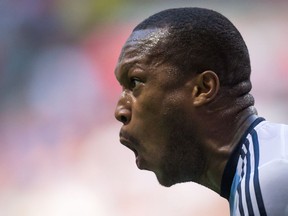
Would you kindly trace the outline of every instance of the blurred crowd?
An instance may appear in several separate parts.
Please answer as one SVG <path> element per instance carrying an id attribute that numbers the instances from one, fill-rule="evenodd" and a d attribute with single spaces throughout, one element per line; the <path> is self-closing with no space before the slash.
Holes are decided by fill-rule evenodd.
<path id="1" fill-rule="evenodd" d="M 0 216 L 43 216 L 47 215 L 62 216 L 124 216 L 135 215 L 139 216 L 174 215 L 180 216 L 191 215 L 228 215 L 228 207 L 226 201 L 210 191 L 192 183 L 181 185 L 166 189 L 159 186 L 153 174 L 137 170 L 132 154 L 118 143 L 118 132 L 120 125 L 114 119 L 114 108 L 120 89 L 114 77 L 114 69 L 121 47 L 130 33 L 134 25 L 154 12 L 170 7 L 197 6 L 207 7 L 221 12 L 233 21 L 239 29 L 247 43 L 251 55 L 253 90 L 259 114 L 272 121 L 288 123 L 288 71 L 287 14 L 288 4 L 280 1 L 260 3 L 227 4 L 224 0 L 217 3 L 186 1 L 181 3 L 158 1 L 153 3 L 129 0 L 22 0 L 0 0 L 0 7 L 0 192 Z"/>

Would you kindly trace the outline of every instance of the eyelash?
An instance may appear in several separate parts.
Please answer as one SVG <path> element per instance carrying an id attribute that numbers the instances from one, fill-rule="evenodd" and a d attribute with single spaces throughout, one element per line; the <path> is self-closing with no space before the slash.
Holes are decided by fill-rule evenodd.
<path id="1" fill-rule="evenodd" d="M 136 88 L 137 88 L 137 86 L 141 83 L 140 79 L 135 77 L 131 77 L 130 80 L 130 86 L 132 90 Z"/>

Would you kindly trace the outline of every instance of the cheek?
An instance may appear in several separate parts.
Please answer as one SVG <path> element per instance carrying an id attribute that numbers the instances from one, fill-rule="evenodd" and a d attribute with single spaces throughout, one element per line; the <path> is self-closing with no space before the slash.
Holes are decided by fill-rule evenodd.
<path id="1" fill-rule="evenodd" d="M 150 91 L 146 93 L 141 95 L 133 101 L 132 114 L 132 118 L 134 117 L 136 121 L 141 121 L 146 124 L 151 124 L 151 122 L 155 123 L 157 121 L 158 123 L 161 118 L 161 114 L 163 113 L 163 101 L 164 95 L 157 91 Z"/>
<path id="2" fill-rule="evenodd" d="M 166 93 L 159 91 L 153 91 L 157 93 L 151 94 L 142 95 L 134 102 L 132 118 L 133 124 L 137 129 L 143 139 L 151 141 L 151 143 L 147 143 L 151 149 L 159 152 L 159 150 L 164 151 L 165 146 L 169 141 L 171 133 L 174 133 L 178 126 L 184 123 L 183 121 L 189 119 L 187 117 L 190 111 L 189 106 L 187 93 L 186 95 L 184 91 L 177 91 Z"/>
<path id="3" fill-rule="evenodd" d="M 136 127 L 141 125 L 141 128 L 146 136 L 157 136 L 158 141 L 165 141 L 170 133 L 172 133 L 175 128 L 174 124 L 184 123 L 183 121 L 188 120 L 191 112 L 189 105 L 188 95 L 183 91 L 174 91 L 166 94 L 159 92 L 156 94 L 146 95 L 146 97 L 140 97 L 135 101 L 133 113 L 134 122 Z"/>
<path id="4" fill-rule="evenodd" d="M 152 99 L 144 103 L 140 103 L 136 105 L 133 114 L 133 124 L 134 130 L 137 130 L 138 138 L 142 137 L 141 138 L 141 150 L 147 159 L 154 161 L 153 163 L 157 164 L 157 161 L 161 160 L 163 154 L 164 154 L 169 136 L 170 130 L 170 126 L 167 120 L 167 116 L 165 113 L 165 109 L 158 105 L 162 105 L 160 101 L 152 98 Z"/>
<path id="5" fill-rule="evenodd" d="M 162 108 L 162 112 L 161 112 L 164 119 L 166 120 L 167 124 L 174 124 L 175 122 L 176 121 L 181 122 L 189 117 L 192 110 L 190 107 L 189 99 L 187 98 L 190 97 L 182 92 L 175 92 L 174 94 L 170 94 L 164 101 L 163 99 Z"/>

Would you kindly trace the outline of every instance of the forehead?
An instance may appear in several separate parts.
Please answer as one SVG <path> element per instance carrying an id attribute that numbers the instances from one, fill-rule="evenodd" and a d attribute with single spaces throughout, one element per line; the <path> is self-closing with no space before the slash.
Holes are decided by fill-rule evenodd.
<path id="1" fill-rule="evenodd" d="M 162 40 L 169 35 L 168 29 L 164 28 L 153 28 L 155 29 L 151 29 L 139 30 L 133 31 L 129 38 L 127 39 L 126 44 L 135 43 L 140 43 L 149 44 L 150 46 L 154 46 L 158 44 L 158 42 Z"/>
<path id="2" fill-rule="evenodd" d="M 142 61 L 147 60 L 148 56 L 152 54 L 155 49 L 154 49 L 159 43 L 164 41 L 166 37 L 170 34 L 169 33 L 167 29 L 159 28 L 155 28 L 157 29 L 152 29 L 138 30 L 134 31 L 127 40 L 122 49 L 121 53 L 119 57 L 117 66 L 115 72 L 123 65 L 135 62 L 136 61 Z"/>

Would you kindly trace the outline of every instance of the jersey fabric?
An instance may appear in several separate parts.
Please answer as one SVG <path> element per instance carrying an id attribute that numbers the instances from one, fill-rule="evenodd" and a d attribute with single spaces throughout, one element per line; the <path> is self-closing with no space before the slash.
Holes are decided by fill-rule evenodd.
<path id="1" fill-rule="evenodd" d="M 261 118 L 257 117 L 247 130 L 237 146 L 234 150 L 225 168 L 222 179 L 221 186 L 221 196 L 229 200 L 230 210 L 230 216 L 288 216 L 288 125 L 271 123 Z"/>

